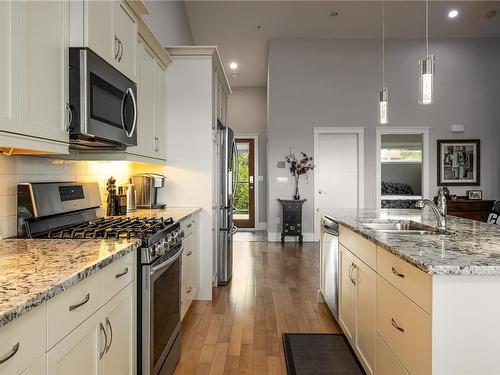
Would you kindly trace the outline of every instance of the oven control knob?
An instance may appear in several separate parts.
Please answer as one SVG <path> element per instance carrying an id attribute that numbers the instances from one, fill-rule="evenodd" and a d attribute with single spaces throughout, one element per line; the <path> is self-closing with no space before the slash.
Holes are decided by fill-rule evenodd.
<path id="1" fill-rule="evenodd" d="M 168 235 L 167 238 L 167 242 L 169 246 L 170 247 L 175 245 L 175 239 L 173 235 Z"/>
<path id="2" fill-rule="evenodd" d="M 184 238 L 185 234 L 184 230 L 181 229 L 179 232 L 179 236 L 181 240 Z"/>
<path id="3" fill-rule="evenodd" d="M 158 250 L 157 245 L 153 245 L 150 250 L 150 252 L 151 256 L 155 257 L 158 256 Z"/>
<path id="4" fill-rule="evenodd" d="M 165 254 L 165 242 L 164 240 L 160 242 L 157 247 L 157 255 L 160 256 Z"/>

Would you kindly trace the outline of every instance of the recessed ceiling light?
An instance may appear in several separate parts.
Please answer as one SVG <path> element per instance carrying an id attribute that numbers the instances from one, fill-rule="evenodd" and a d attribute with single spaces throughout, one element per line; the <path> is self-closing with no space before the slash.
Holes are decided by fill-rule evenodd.
<path id="1" fill-rule="evenodd" d="M 455 18 L 457 17 L 459 13 L 458 10 L 454 9 L 452 10 L 450 10 L 448 14 L 448 17 L 451 18 Z"/>
<path id="2" fill-rule="evenodd" d="M 234 70 L 238 68 L 238 64 L 235 62 L 231 62 L 229 65 L 230 69 Z"/>
<path id="3" fill-rule="evenodd" d="M 493 18 L 496 14 L 497 13 L 496 10 L 491 10 L 486 13 L 486 17 L 489 19 Z"/>

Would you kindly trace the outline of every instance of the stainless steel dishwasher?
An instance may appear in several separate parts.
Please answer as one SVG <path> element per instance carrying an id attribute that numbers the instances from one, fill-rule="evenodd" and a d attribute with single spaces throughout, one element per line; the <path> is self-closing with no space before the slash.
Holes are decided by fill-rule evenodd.
<path id="1" fill-rule="evenodd" d="M 323 297 L 334 317 L 338 322 L 339 296 L 339 243 L 338 238 L 339 228 L 339 224 L 332 219 L 327 217 L 322 217 L 321 234 L 321 289 Z"/>

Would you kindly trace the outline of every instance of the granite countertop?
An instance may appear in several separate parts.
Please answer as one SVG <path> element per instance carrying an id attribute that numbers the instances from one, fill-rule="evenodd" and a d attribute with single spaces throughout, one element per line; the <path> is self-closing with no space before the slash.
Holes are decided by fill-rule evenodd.
<path id="1" fill-rule="evenodd" d="M 0 328 L 14 319 L 42 304 L 45 301 L 50 299 L 116 260 L 137 248 L 140 244 L 140 240 L 87 240 L 27 239 L 8 239 L 0 241 Z"/>
<path id="2" fill-rule="evenodd" d="M 174 221 L 181 221 L 186 219 L 196 214 L 202 210 L 201 208 L 197 207 L 168 207 L 163 209 L 138 209 L 134 211 L 127 214 L 128 217 L 159 217 L 166 219 L 172 217 Z"/>
<path id="3" fill-rule="evenodd" d="M 387 233 L 375 231 L 363 225 L 363 223 L 384 220 L 412 220 L 436 227 L 436 218 L 428 208 L 424 210 L 389 210 L 385 209 L 379 210 L 321 210 L 320 213 L 336 220 L 345 226 L 427 273 L 437 275 L 500 275 L 500 226 L 456 217 L 449 215 L 447 229 L 449 233 L 445 235 L 427 235 Z"/>

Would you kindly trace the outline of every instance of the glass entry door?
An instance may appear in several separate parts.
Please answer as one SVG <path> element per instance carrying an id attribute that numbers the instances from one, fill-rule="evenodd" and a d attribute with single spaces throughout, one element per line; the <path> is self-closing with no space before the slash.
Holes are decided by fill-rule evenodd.
<path id="1" fill-rule="evenodd" d="M 237 210 L 232 218 L 237 228 L 255 228 L 255 202 L 254 181 L 255 183 L 254 168 L 255 161 L 254 158 L 254 139 L 236 139 L 236 143 L 239 169 L 236 193 L 234 199 L 234 206 Z"/>

